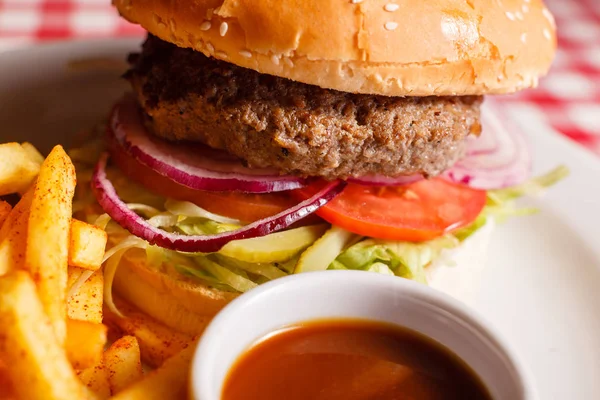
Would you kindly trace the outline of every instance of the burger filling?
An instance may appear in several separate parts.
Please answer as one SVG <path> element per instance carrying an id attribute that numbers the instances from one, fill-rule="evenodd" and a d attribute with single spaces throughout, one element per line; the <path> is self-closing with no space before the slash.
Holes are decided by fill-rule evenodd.
<path id="1" fill-rule="evenodd" d="M 328 180 L 369 175 L 392 176 L 418 174 L 434 176 L 449 168 L 464 154 L 466 136 L 479 134 L 481 130 L 479 118 L 482 98 L 477 96 L 433 97 L 391 97 L 348 93 L 326 89 L 260 73 L 206 56 L 194 50 L 181 48 L 150 35 L 140 54 L 131 57 L 132 67 L 127 76 L 146 117 L 149 131 L 166 140 L 201 142 L 239 157 L 251 168 L 274 168 L 283 174 L 324 177 Z"/>
<path id="2" fill-rule="evenodd" d="M 567 175 L 564 167 L 526 182 L 530 158 L 520 135 L 493 126 L 481 133 L 479 110 L 482 97 L 411 97 L 401 98 L 343 93 L 253 72 L 149 36 L 141 54 L 131 57 L 132 67 L 128 74 L 135 96 L 118 102 L 106 125 L 91 135 L 84 146 L 70 152 L 78 170 L 77 214 L 108 230 L 111 246 L 106 255 L 107 304 L 111 305 L 110 286 L 121 257 L 134 248 L 144 250 L 146 268 L 223 291 L 244 292 L 266 281 L 295 273 L 333 269 L 353 269 L 394 275 L 427 283 L 427 269 L 439 263 L 450 264 L 453 252 L 466 240 L 492 221 L 535 211 L 515 207 L 517 197 L 538 193 Z"/>

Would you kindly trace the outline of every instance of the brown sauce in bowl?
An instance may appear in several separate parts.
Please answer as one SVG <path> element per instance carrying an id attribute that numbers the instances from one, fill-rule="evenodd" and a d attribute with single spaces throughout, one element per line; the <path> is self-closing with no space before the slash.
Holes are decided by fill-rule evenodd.
<path id="1" fill-rule="evenodd" d="M 290 327 L 273 333 L 260 340 L 239 357 L 226 378 L 221 400 L 309 400 L 365 400 L 369 399 L 386 400 L 437 400 L 456 399 L 466 400 L 491 399 L 490 395 L 474 371 L 448 349 L 431 339 L 413 331 L 395 326 L 377 322 L 358 320 L 325 320 L 306 323 Z"/>

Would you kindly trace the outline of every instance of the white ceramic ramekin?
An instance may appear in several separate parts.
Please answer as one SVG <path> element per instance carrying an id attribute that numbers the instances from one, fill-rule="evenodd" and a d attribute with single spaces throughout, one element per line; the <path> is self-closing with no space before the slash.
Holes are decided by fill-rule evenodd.
<path id="1" fill-rule="evenodd" d="M 197 400 L 219 400 L 224 382 L 229 370 L 238 357 L 256 341 L 265 335 L 288 325 L 316 319 L 348 317 L 388 322 L 409 328 L 432 338 L 450 349 L 475 370 L 496 400 L 532 400 L 537 398 L 534 393 L 534 387 L 529 375 L 510 349 L 488 322 L 461 303 L 442 293 L 423 285 L 404 279 L 360 271 L 326 271 L 322 272 L 301 274 L 275 280 L 261 286 L 238 298 L 220 312 L 206 330 L 199 344 L 192 366 L 191 396 Z"/>

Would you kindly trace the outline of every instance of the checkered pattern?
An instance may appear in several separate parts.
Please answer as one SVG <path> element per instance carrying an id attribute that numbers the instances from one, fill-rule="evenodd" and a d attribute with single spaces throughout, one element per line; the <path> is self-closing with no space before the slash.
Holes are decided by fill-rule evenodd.
<path id="1" fill-rule="evenodd" d="M 551 74 L 541 81 L 539 89 L 525 91 L 513 96 L 501 96 L 498 104 L 508 110 L 516 110 L 528 118 L 538 118 L 542 122 L 548 123 L 558 131 L 600 154 L 600 0 L 544 0 L 557 19 L 559 36 L 559 51 Z M 0 50 L 21 46 L 39 41 L 89 37 L 143 36 L 143 30 L 121 19 L 110 5 L 110 0 L 0 0 Z"/>
<path id="2" fill-rule="evenodd" d="M 118 16 L 117 12 L 111 5 L 109 0 L 0 0 L 0 50 L 20 46 L 45 40 L 60 40 L 74 38 L 87 38 L 137 36 L 143 35 L 143 31 L 140 27 L 130 24 Z"/>
<path id="3" fill-rule="evenodd" d="M 501 105 L 508 108 L 526 108 L 530 114 L 535 113 L 558 131 L 600 154 L 600 0 L 545 0 L 548 7 L 554 15 L 557 23 L 559 48 L 551 72 L 546 78 L 542 79 L 538 88 L 521 92 L 515 95 L 503 97 Z"/>

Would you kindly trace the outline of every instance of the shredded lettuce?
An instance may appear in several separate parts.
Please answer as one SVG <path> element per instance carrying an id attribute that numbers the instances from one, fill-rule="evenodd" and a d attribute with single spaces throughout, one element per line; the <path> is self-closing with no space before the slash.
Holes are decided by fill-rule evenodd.
<path id="1" fill-rule="evenodd" d="M 549 188 L 553 186 L 565 178 L 569 175 L 569 171 L 567 167 L 562 165 L 545 174 L 532 178 L 521 184 L 503 189 L 492 190 L 488 192 L 488 197 L 492 199 L 494 203 L 499 204 L 510 202 L 525 196 L 540 196 Z"/>
<path id="2" fill-rule="evenodd" d="M 238 292 L 229 286 L 222 283 L 223 282 L 206 271 L 196 266 L 191 266 L 187 264 L 174 264 L 174 269 L 179 273 L 184 276 L 201 282 L 215 289 L 232 292 Z"/>
<path id="3" fill-rule="evenodd" d="M 160 269 L 166 259 L 165 249 L 154 245 L 148 245 L 145 250 L 146 258 L 146 264 L 151 268 L 155 270 Z"/>
<path id="4" fill-rule="evenodd" d="M 489 216 L 487 212 L 486 212 L 484 207 L 484 210 L 476 219 L 473 223 L 466 227 L 460 229 L 454 232 L 453 235 L 456 238 L 461 242 L 462 242 L 471 236 L 478 231 L 487 223 Z"/>
<path id="5" fill-rule="evenodd" d="M 298 262 L 299 256 L 295 256 L 297 257 L 294 257 L 289 260 L 282 262 L 275 262 L 274 265 L 278 267 L 280 269 L 289 274 L 293 273 Z"/>
<path id="6" fill-rule="evenodd" d="M 251 263 L 221 255 L 222 254 L 214 254 L 215 261 L 221 265 L 226 267 L 235 268 L 257 275 L 263 276 L 270 280 L 286 276 L 288 273 L 280 269 L 273 263 Z"/>
<path id="7" fill-rule="evenodd" d="M 180 222 L 175 225 L 176 229 L 181 233 L 188 235 L 206 235 L 217 234 L 238 229 L 241 227 L 238 225 L 219 223 L 215 221 L 192 217 L 190 218 L 185 217 Z"/>
<path id="8" fill-rule="evenodd" d="M 210 212 L 190 202 L 184 201 L 178 201 L 170 199 L 167 199 L 165 203 L 165 209 L 172 214 L 181 216 L 202 218 L 223 224 L 236 225 L 242 225 L 241 221 L 216 214 Z"/>
<path id="9" fill-rule="evenodd" d="M 371 272 L 394 276 L 395 274 L 386 264 L 378 262 L 373 264 L 368 268 L 367 267 L 366 271 Z"/>
<path id="10" fill-rule="evenodd" d="M 221 282 L 240 292 L 245 292 L 257 286 L 257 284 L 251 280 L 240 270 L 234 270 L 222 266 L 214 262 L 203 256 L 197 256 L 193 259 L 201 269 L 210 274 Z"/>
<path id="11" fill-rule="evenodd" d="M 159 228 L 168 228 L 176 226 L 183 220 L 180 216 L 167 213 L 160 213 L 155 215 L 147 220 L 149 224 Z"/>
<path id="12" fill-rule="evenodd" d="M 68 291 L 67 299 L 68 298 L 70 298 L 76 294 L 79 290 L 82 285 L 93 275 L 95 271 L 87 270 L 83 270 L 79 276 L 71 286 Z"/>
<path id="13" fill-rule="evenodd" d="M 447 235 L 427 242 L 419 243 L 389 241 L 374 239 L 366 239 L 352 246 L 340 254 L 335 258 L 338 263 L 348 269 L 386 273 L 390 271 L 394 274 L 401 277 L 414 280 L 426 284 L 425 267 L 438 257 L 443 249 L 447 249 L 457 247 L 459 243 L 458 239 L 451 235 Z"/>
<path id="14" fill-rule="evenodd" d="M 156 208 L 148 205 L 137 203 L 131 203 L 127 204 L 128 208 L 132 210 L 140 213 L 144 215 L 149 218 L 159 214 L 160 212 L 161 211 Z"/>
<path id="15" fill-rule="evenodd" d="M 105 252 L 104 261 L 106 263 L 104 267 L 104 300 L 106 305 L 112 312 L 121 317 L 123 316 L 114 303 L 112 292 L 112 287 L 118 266 L 123 256 L 129 249 L 136 248 L 146 249 L 147 245 L 147 242 L 135 236 L 129 236 Z"/>
<path id="16" fill-rule="evenodd" d="M 477 232 L 491 220 L 501 222 L 509 217 L 533 214 L 538 210 L 517 206 L 517 199 L 526 196 L 537 196 L 569 174 L 565 167 L 559 167 L 545 174 L 513 187 L 488 191 L 486 205 L 476 220 L 470 225 L 435 239 L 419 243 L 381 240 L 361 237 L 334 226 L 320 225 L 296 228 L 257 238 L 230 242 L 217 253 L 209 254 L 180 253 L 149 245 L 142 240 L 131 235 L 105 215 L 90 214 L 88 220 L 107 231 L 111 247 L 105 254 L 105 289 L 107 306 L 118 314 L 111 297 L 112 280 L 120 259 L 130 248 L 145 248 L 146 261 L 149 266 L 158 270 L 166 263 L 183 276 L 200 281 L 209 286 L 228 291 L 245 292 L 265 282 L 295 273 L 316 270 L 359 270 L 402 277 L 426 284 L 425 268 L 449 254 L 446 250 L 455 248 Z M 135 185 L 113 171 L 114 176 L 113 183 L 130 208 L 156 227 L 186 235 L 215 234 L 237 229 L 244 224 L 240 221 L 212 213 L 189 202 L 160 198 Z M 84 160 L 88 155 L 84 152 L 76 155 Z M 80 285 L 87 278 L 82 277 L 75 284 Z"/>

